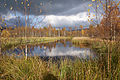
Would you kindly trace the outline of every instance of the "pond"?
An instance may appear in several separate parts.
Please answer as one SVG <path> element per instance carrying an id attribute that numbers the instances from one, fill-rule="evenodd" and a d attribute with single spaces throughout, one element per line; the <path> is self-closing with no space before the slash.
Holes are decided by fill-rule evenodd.
<path id="1" fill-rule="evenodd" d="M 70 41 L 72 40 L 58 40 L 58 41 L 46 43 L 33 44 L 29 44 L 27 45 L 28 49 L 28 54 L 26 55 L 30 56 L 34 56 L 47 57 L 64 57 L 77 58 L 75 57 L 82 59 L 80 58 L 84 59 L 95 58 L 96 56 L 94 52 L 92 51 L 88 45 L 80 44 L 75 44 L 74 42 L 74 44 Z M 12 55 L 13 53 L 19 56 L 24 55 L 25 55 L 25 45 L 20 45 L 22 46 L 18 46 L 12 49 L 9 49 L 1 53 L 5 54 Z"/>

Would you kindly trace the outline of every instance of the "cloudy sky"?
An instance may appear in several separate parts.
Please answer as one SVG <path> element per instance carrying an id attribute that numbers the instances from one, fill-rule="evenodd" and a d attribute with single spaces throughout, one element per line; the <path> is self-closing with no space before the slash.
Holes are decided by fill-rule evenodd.
<path id="1" fill-rule="evenodd" d="M 88 9 L 90 9 L 91 17 L 91 18 L 95 19 L 95 17 L 91 15 L 95 15 L 95 11 L 87 5 L 92 3 L 91 0 L 26 0 L 27 12 L 27 19 L 28 25 L 30 24 L 32 26 L 39 27 L 37 28 L 47 26 L 49 24 L 50 24 L 54 27 L 71 27 L 83 25 L 85 27 L 89 27 L 87 26 L 91 23 L 88 22 Z M 0 0 L 0 16 L 5 19 L 5 24 L 6 22 L 7 26 L 25 25 L 25 7 L 24 9 L 25 2 L 24 2 L 25 0 Z M 29 16 L 29 20 L 28 18 Z"/>

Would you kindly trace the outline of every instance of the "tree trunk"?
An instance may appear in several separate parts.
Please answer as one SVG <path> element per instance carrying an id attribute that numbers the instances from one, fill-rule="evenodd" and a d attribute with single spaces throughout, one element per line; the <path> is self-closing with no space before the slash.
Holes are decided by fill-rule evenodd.
<path id="1" fill-rule="evenodd" d="M 1 53 L 1 29 L 0 31 L 0 55 Z"/>

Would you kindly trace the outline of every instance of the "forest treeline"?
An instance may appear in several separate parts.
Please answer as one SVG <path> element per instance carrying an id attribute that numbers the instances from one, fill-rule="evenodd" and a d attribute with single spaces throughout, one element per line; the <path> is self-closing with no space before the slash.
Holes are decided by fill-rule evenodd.
<path id="1" fill-rule="evenodd" d="M 72 27 L 69 27 L 69 30 L 66 30 L 66 27 L 65 27 L 61 29 L 56 29 L 56 28 L 51 26 L 50 24 L 48 27 L 38 28 L 34 28 L 34 26 L 30 27 L 25 27 L 21 26 L 23 27 L 18 27 L 13 29 L 12 27 L 9 27 L 3 30 L 1 36 L 4 37 L 8 36 L 11 37 L 26 37 L 24 36 L 31 37 L 58 37 L 65 36 L 63 37 L 74 36 L 72 37 L 77 36 L 84 36 L 82 35 L 87 36 L 88 29 L 83 29 L 80 25 L 80 29 L 77 28 L 79 27 L 75 27 L 75 30 L 72 29 Z"/>
<path id="2" fill-rule="evenodd" d="M 1 36 L 4 37 L 60 37 L 62 36 L 67 37 L 71 36 L 69 37 L 82 37 L 80 36 L 89 37 L 93 37 L 105 39 L 109 39 L 114 40 L 118 38 L 119 38 L 120 34 L 120 12 L 119 7 L 115 5 L 115 6 L 110 7 L 106 9 L 105 14 L 101 20 L 102 21 L 98 24 L 93 24 L 94 22 L 88 26 L 90 27 L 86 29 L 85 30 L 84 26 L 81 25 L 77 27 L 76 28 L 75 26 L 73 31 L 73 27 L 69 27 L 67 30 L 66 27 L 61 28 L 63 29 L 52 27 L 52 25 L 48 25 L 47 27 L 43 27 L 42 29 L 42 27 L 36 28 L 33 26 L 31 27 L 19 26 L 15 28 L 9 27 L 5 28 L 7 29 L 2 30 Z"/>
<path id="3" fill-rule="evenodd" d="M 33 27 L 35 26 L 31 27 L 27 27 L 21 26 L 23 27 L 17 27 L 15 28 L 9 27 L 3 30 L 2 31 L 1 36 L 4 37 L 26 37 L 24 36 L 31 37 L 63 37 L 61 36 L 68 37 L 90 37 L 105 38 L 110 38 L 111 36 L 117 38 L 119 35 L 120 37 L 120 17 L 117 17 L 117 19 L 112 19 L 113 22 L 116 22 L 112 24 L 112 30 L 111 32 L 111 27 L 105 26 L 106 22 L 104 17 L 101 22 L 101 23 L 94 26 L 94 25 L 91 24 L 90 23 L 89 28 L 83 29 L 84 26 L 80 25 L 80 27 L 75 27 L 74 31 L 71 26 L 70 28 L 69 26 L 69 29 L 65 29 L 67 28 L 65 27 L 61 29 L 56 29 L 54 26 L 53 28 L 50 24 L 48 27 L 38 28 Z M 107 21 L 108 23 L 110 22 L 108 21 Z"/>

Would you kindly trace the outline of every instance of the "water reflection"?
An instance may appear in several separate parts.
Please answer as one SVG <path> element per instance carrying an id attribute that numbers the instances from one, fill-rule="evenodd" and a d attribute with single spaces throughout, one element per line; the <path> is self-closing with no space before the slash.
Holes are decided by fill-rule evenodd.
<path id="1" fill-rule="evenodd" d="M 61 40 L 57 41 L 48 43 L 32 44 L 28 44 L 28 56 L 34 56 L 49 57 L 56 57 L 65 56 L 69 56 L 81 58 L 85 59 L 88 58 L 86 59 L 90 58 L 94 58 L 95 56 L 95 55 L 92 50 L 88 47 L 85 46 L 87 45 L 78 44 L 80 45 L 76 44 L 78 45 L 74 44 L 72 44 L 70 40 Z M 25 45 L 21 45 L 23 46 L 18 46 L 17 48 L 6 50 L 8 51 L 3 52 L 3 54 L 7 54 L 6 53 L 10 55 L 14 53 L 17 55 L 21 55 L 25 54 Z"/>

